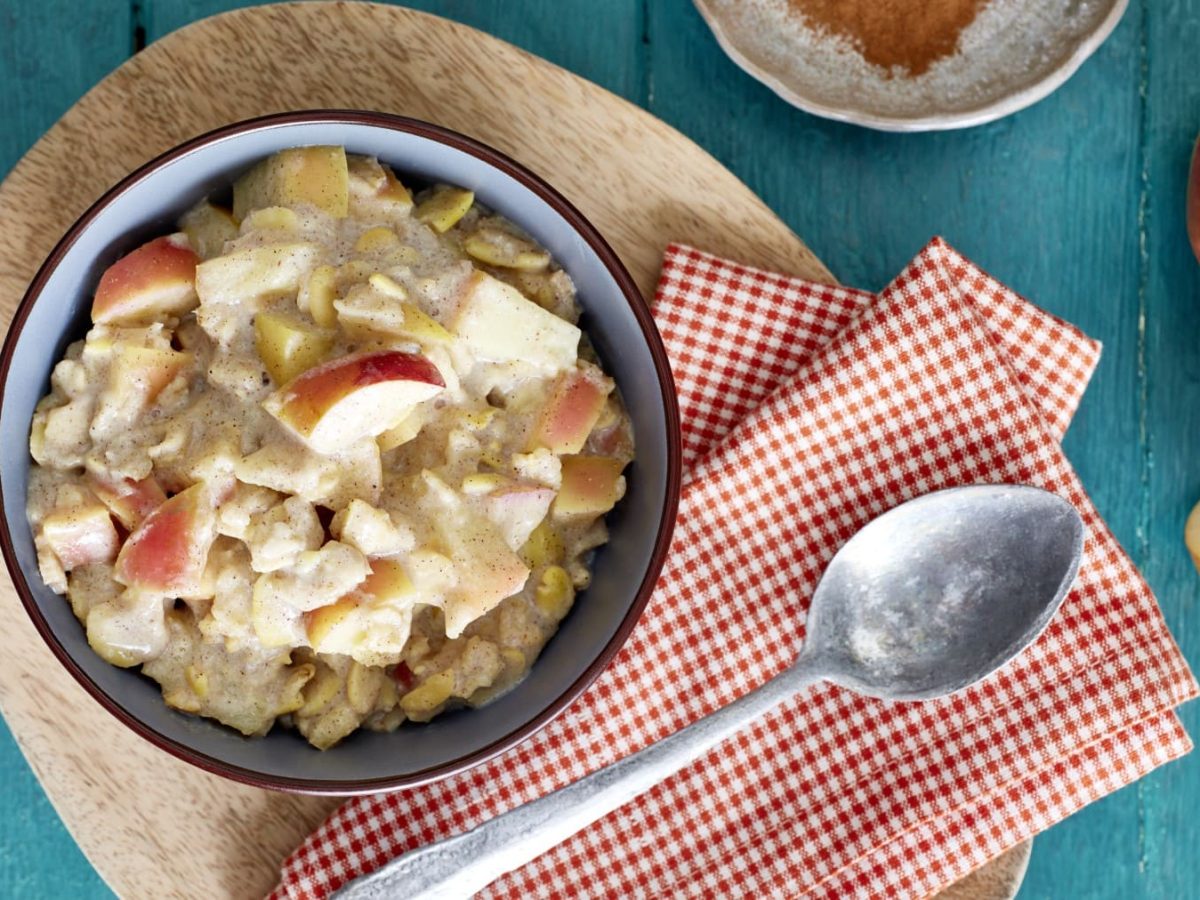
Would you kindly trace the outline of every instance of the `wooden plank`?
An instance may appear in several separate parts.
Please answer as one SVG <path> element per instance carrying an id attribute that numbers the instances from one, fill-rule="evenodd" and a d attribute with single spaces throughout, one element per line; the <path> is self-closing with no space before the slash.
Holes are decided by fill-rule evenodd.
<path id="1" fill-rule="evenodd" d="M 1200 267 L 1190 249 L 1185 229 L 1184 202 L 1189 156 L 1200 125 L 1200 81 L 1196 79 L 1195 50 L 1200 40 L 1200 10 L 1195 2 L 1153 0 L 1148 17 L 1142 83 L 1148 101 L 1144 127 L 1145 152 L 1144 223 L 1144 292 L 1147 317 L 1145 360 L 1148 384 L 1146 417 L 1147 451 L 1143 474 L 1148 491 L 1141 524 L 1144 534 L 1143 565 L 1184 655 L 1195 665 L 1200 658 L 1200 617 L 1197 575 L 1181 541 L 1183 523 L 1191 506 L 1200 499 L 1200 461 L 1196 453 L 1200 422 Z M 1196 812 L 1200 789 L 1200 759 L 1196 755 L 1163 770 L 1140 785 L 1141 863 L 1147 873 L 1146 895 L 1165 898 L 1195 896 L 1200 872 L 1196 849 L 1200 844 L 1200 818 Z M 1200 731 L 1200 709 L 1193 703 L 1181 712 L 1194 738 Z"/>
<path id="2" fill-rule="evenodd" d="M 1062 89 L 1035 107 L 993 124 L 964 131 L 910 135 L 883 134 L 819 119 L 795 110 L 713 50 L 715 42 L 687 0 L 663 0 L 649 5 L 651 111 L 693 138 L 737 174 L 813 247 L 840 280 L 877 290 L 936 232 L 1043 307 L 1074 322 L 1106 343 L 1102 363 L 1065 444 L 1068 454 L 1125 548 L 1137 550 L 1143 504 L 1138 361 L 1138 255 L 1137 198 L 1141 106 L 1137 81 L 1141 36 L 1138 4 L 1105 46 Z M 1096 804 L 1037 839 L 1023 897 L 1138 896 L 1157 876 L 1140 870 L 1139 788 L 1134 787 Z M 1157 12 L 1166 30 L 1184 13 Z M 1173 766 L 1147 780 L 1154 786 L 1183 767 Z"/>
<path id="3" fill-rule="evenodd" d="M 8 8 L 0 17 L 0 104 L 0 172 L 7 172 L 29 146 L 93 84 L 126 59 L 133 45 L 129 0 L 96 0 L 82 5 L 70 0 L 46 0 L 42 2 L 21 5 L 19 12 Z"/>
<path id="4" fill-rule="evenodd" d="M 646 47 L 642 43 L 643 0 L 606 0 L 600 4 L 583 0 L 528 0 L 480 3 L 475 0 L 407 0 L 401 5 L 435 14 L 475 28 L 512 43 L 636 103 L 643 103 L 646 95 L 645 68 Z M 148 0 L 144 17 L 147 39 L 154 40 L 201 17 L 256 4 L 256 0 Z"/>
<path id="5" fill-rule="evenodd" d="M 82 6 L 70 0 L 48 0 L 7 10 L 0 17 L 0 107 L 0 173 L 6 173 L 35 140 L 93 84 L 127 57 L 133 43 L 128 0 L 96 0 Z M 0 722 L 0 769 L 4 774 L 4 790 L 0 800 L 0 814 L 6 823 L 0 838 L 0 894 L 10 897 L 103 896 L 109 893 L 57 815 L 8 728 Z"/>

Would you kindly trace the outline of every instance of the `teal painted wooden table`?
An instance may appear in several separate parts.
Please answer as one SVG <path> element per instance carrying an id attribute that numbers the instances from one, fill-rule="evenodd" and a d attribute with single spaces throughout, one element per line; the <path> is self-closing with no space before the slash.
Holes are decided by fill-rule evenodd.
<path id="1" fill-rule="evenodd" d="M 647 108 L 697 141 L 760 194 L 844 282 L 872 289 L 882 286 L 932 234 L 940 233 L 1011 286 L 1105 342 L 1104 359 L 1065 445 L 1103 515 L 1152 584 L 1186 656 L 1200 660 L 1199 582 L 1179 538 L 1187 510 L 1200 493 L 1200 465 L 1189 452 L 1200 422 L 1200 270 L 1191 256 L 1183 226 L 1183 193 L 1191 141 L 1200 127 L 1200 90 L 1191 56 L 1200 42 L 1200 0 L 1136 0 L 1112 38 L 1065 87 L 1037 106 L 997 123 L 967 131 L 909 136 L 879 134 L 817 119 L 788 106 L 725 59 L 688 0 L 509 0 L 425 0 L 411 5 L 480 27 L 586 77 Z M 1038 839 L 1022 897 L 1194 897 L 1200 890 L 1200 760 L 1200 754 L 1174 764 L 1088 808 Z M 217 0 L 48 0 L 30 5 L 8 0 L 0 14 L 0 167 L 6 172 L 47 127 L 95 82 L 144 44 L 198 18 L 242 4 Z M 0 897 L 105 896 L 107 890 L 62 827 L 6 729 L 0 733 L 0 762 L 7 788 L 0 797 Z M 1200 705 L 1181 710 L 1192 733 L 1200 733 Z"/>

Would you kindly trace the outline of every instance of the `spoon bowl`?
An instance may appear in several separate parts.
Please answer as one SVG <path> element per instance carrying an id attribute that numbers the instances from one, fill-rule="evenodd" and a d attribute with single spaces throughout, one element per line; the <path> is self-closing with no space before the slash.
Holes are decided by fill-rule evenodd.
<path id="1" fill-rule="evenodd" d="M 1082 552 L 1084 526 L 1078 513 L 1064 498 L 1030 486 L 978 485 L 933 492 L 905 503 L 871 521 L 840 549 L 828 566 L 812 598 L 802 656 L 828 680 L 873 697 L 900 700 L 929 699 L 963 689 L 1003 665 L 1040 634 L 1058 608 L 1075 578 Z"/>

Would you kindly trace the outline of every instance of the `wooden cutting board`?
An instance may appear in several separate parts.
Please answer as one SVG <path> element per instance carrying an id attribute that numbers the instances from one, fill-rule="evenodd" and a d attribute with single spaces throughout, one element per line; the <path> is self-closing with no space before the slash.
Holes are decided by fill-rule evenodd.
<path id="1" fill-rule="evenodd" d="M 755 265 L 829 282 L 834 279 L 803 243 L 747 188 L 695 144 L 650 115 L 589 82 L 473 29 L 414 11 L 369 4 L 317 2 L 245 9 L 198 22 L 168 36 L 132 58 L 83 97 L 25 156 L 0 187 L 0 312 L 5 328 L 33 272 L 64 231 L 101 193 L 133 168 L 187 138 L 239 119 L 282 110 L 322 107 L 370 108 L 422 118 L 462 131 L 513 155 L 554 184 L 592 220 L 618 251 L 645 295 L 651 297 L 665 244 L 674 239 Z M 102 710 L 60 667 L 32 628 L 7 582 L 0 591 L 0 702 L 5 718 L 66 826 L 103 877 L 122 897 L 259 897 L 273 885 L 280 861 L 336 804 L 336 800 L 290 796 L 240 786 L 192 768 L 145 743 Z M 962 884 L 958 899 L 1011 897 L 1028 857 L 1027 844 Z"/>

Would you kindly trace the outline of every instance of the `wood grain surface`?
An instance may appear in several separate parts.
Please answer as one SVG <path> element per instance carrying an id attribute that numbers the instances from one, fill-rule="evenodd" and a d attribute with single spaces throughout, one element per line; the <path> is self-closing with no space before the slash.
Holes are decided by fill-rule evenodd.
<path id="1" fill-rule="evenodd" d="M 34 146 L 0 187 L 0 315 L 6 325 L 35 267 L 72 220 L 108 186 L 138 164 L 187 137 L 234 120 L 271 111 L 323 106 L 368 107 L 425 118 L 467 133 L 510 153 L 546 176 L 590 217 L 614 245 L 648 296 L 667 240 L 683 240 L 747 262 L 820 279 L 831 278 L 816 258 L 755 196 L 707 154 L 661 122 L 600 88 L 472 29 L 404 10 L 376 6 L 316 3 L 236 12 L 188 27 L 141 52 L 93 89 Z M 334 801 L 274 794 L 234 785 L 177 762 L 124 730 L 63 673 L 30 627 L 10 587 L 0 591 L 0 609 L 11 624 L 0 636 L 0 706 L 11 729 L 67 826 L 103 877 L 120 895 L 135 897 L 258 896 L 272 885 L 279 861 L 330 809 Z M 960 888 L 960 898 L 1011 896 L 1027 857 L 1026 846 Z"/>

